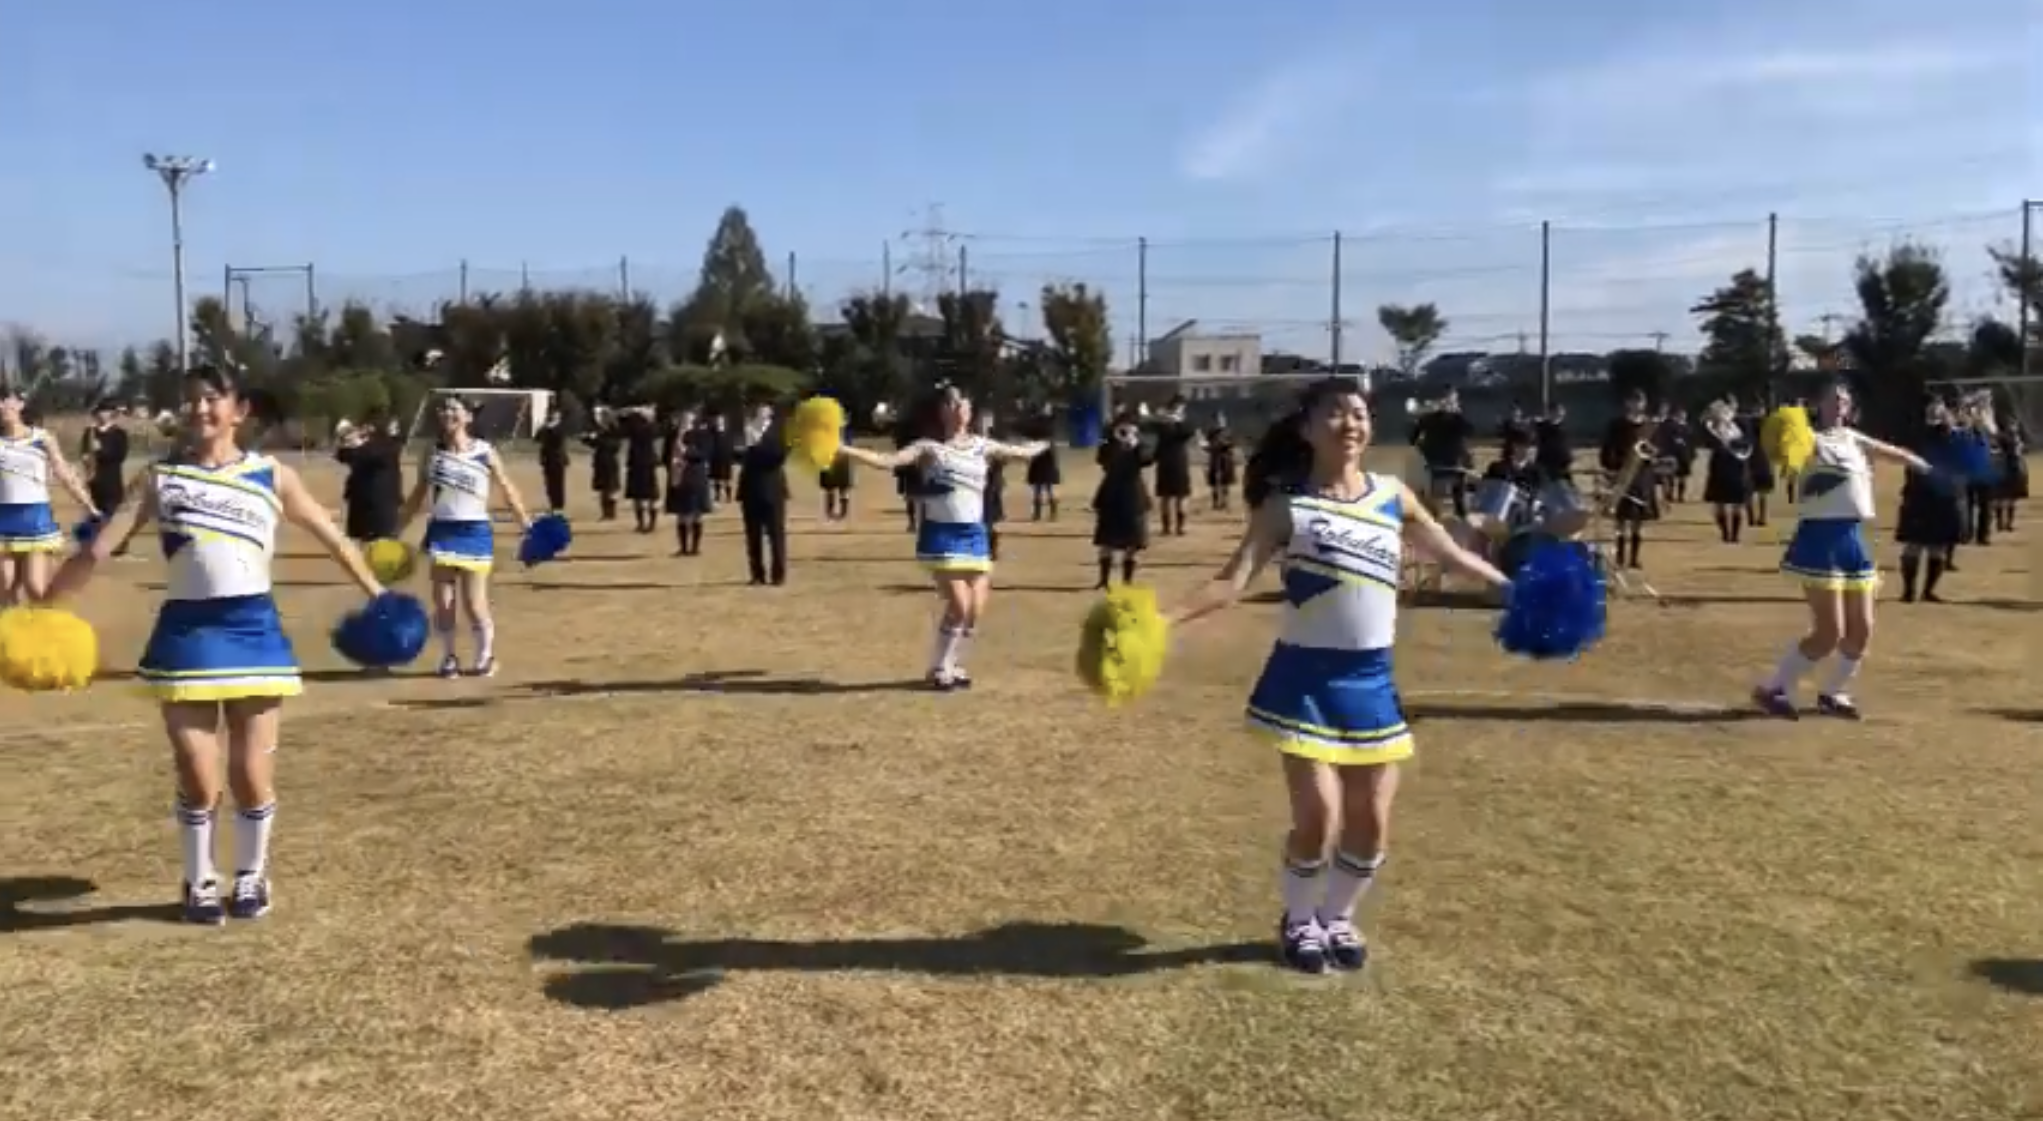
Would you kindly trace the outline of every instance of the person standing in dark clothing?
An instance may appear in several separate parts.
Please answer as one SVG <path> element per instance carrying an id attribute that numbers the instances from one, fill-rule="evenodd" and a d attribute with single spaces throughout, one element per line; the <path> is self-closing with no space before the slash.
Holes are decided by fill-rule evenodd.
<path id="1" fill-rule="evenodd" d="M 660 507 L 659 467 L 660 431 L 649 405 L 625 409 L 619 421 L 625 444 L 624 492 L 634 511 L 635 531 L 650 534 L 655 530 Z"/>
<path id="2" fill-rule="evenodd" d="M 1096 551 L 1099 576 L 1096 590 L 1108 587 L 1118 557 L 1123 583 L 1133 583 L 1138 570 L 1140 553 L 1148 546 L 1149 494 L 1143 472 L 1156 462 L 1154 449 L 1144 446 L 1134 417 L 1122 417 L 1095 454 L 1102 474 L 1093 499 L 1095 522 L 1093 541 Z"/>
<path id="3" fill-rule="evenodd" d="M 1425 465 L 1428 491 L 1421 498 L 1437 511 L 1443 502 L 1449 503 L 1455 516 L 1466 518 L 1467 514 L 1467 479 L 1472 463 L 1470 445 L 1475 427 L 1462 411 L 1457 391 L 1449 391 L 1432 410 L 1420 416 L 1413 430 L 1412 443 Z"/>
<path id="4" fill-rule="evenodd" d="M 590 432 L 583 434 L 582 440 L 591 450 L 592 487 L 599 499 L 599 518 L 604 521 L 615 520 L 617 512 L 617 497 L 620 486 L 620 461 L 623 439 L 614 416 L 609 409 L 599 406 L 595 411 L 595 428 Z"/>
<path id="5" fill-rule="evenodd" d="M 709 446 L 708 474 L 711 485 L 711 496 L 713 502 L 727 502 L 733 498 L 732 483 L 739 450 L 735 434 L 728 429 L 726 417 L 719 413 L 714 413 L 708 418 Z"/>
<path id="6" fill-rule="evenodd" d="M 1206 475 L 1211 509 L 1218 511 L 1231 510 L 1232 492 L 1237 482 L 1238 470 L 1236 442 L 1224 416 L 1220 416 L 1205 433 Z"/>
<path id="7" fill-rule="evenodd" d="M 1610 518 L 1616 529 L 1615 562 L 1619 567 L 1637 569 L 1641 567 L 1643 525 L 1660 517 L 1659 489 L 1651 440 L 1657 424 L 1648 414 L 1645 394 L 1634 392 L 1625 399 L 1623 415 L 1609 422 L 1599 453 L 1599 465 L 1612 479 Z M 1633 467 L 1630 479 L 1622 489 L 1616 487 L 1628 469 Z"/>
<path id="8" fill-rule="evenodd" d="M 1565 426 L 1565 410 L 1557 403 L 1548 413 L 1533 423 L 1533 437 L 1536 450 L 1535 461 L 1544 473 L 1551 479 L 1568 484 L 1572 483 L 1573 448 Z"/>
<path id="9" fill-rule="evenodd" d="M 92 417 L 93 424 L 84 435 L 81 458 L 85 466 L 88 493 L 94 507 L 103 516 L 110 516 L 123 502 L 125 495 L 125 465 L 130 449 L 128 432 L 118 424 L 119 407 L 112 401 L 101 401 L 95 406 Z M 123 546 L 116 555 L 125 555 L 127 547 Z"/>
<path id="10" fill-rule="evenodd" d="M 921 508 L 920 498 L 923 481 L 921 467 L 912 464 L 893 468 L 898 495 L 903 499 L 907 532 L 914 533 L 919 531 Z M 898 421 L 892 434 L 894 445 L 897 451 L 906 449 L 921 438 L 909 417 L 903 417 Z"/>
<path id="11" fill-rule="evenodd" d="M 1056 521 L 1058 514 L 1058 488 L 1061 484 L 1061 464 L 1055 446 L 1048 446 L 1029 461 L 1026 471 L 1026 480 L 1031 492 L 1032 511 L 1031 520 L 1040 521 L 1047 515 L 1050 521 Z M 1056 414 L 1053 406 L 1045 404 L 1036 416 L 1022 426 L 1022 434 L 1026 440 L 1052 445 L 1057 435 Z"/>
<path id="12" fill-rule="evenodd" d="M 334 458 L 348 469 L 343 487 L 344 529 L 348 537 L 360 544 L 396 536 L 400 531 L 400 514 L 404 498 L 402 462 L 403 442 L 393 433 L 390 421 L 376 417 L 342 435 Z"/>
<path id="13" fill-rule="evenodd" d="M 540 462 L 549 509 L 556 514 L 564 510 L 566 501 L 566 477 L 568 464 L 567 439 L 561 414 L 558 409 L 550 410 L 537 435 Z"/>
<path id="14" fill-rule="evenodd" d="M 786 524 L 789 493 L 785 470 L 788 457 L 785 441 L 779 437 L 772 406 L 762 406 L 747 427 L 747 441 L 738 461 L 736 496 L 742 515 L 751 585 L 783 585 L 786 579 Z"/>
<path id="15" fill-rule="evenodd" d="M 709 466 L 716 435 L 700 422 L 694 412 L 684 412 L 679 419 L 667 452 L 668 470 L 667 512 L 676 518 L 677 556 L 699 555 L 703 533 L 702 518 L 713 510 L 713 497 Z"/>
<path id="16" fill-rule="evenodd" d="M 1182 396 L 1172 398 L 1163 414 L 1152 426 L 1154 434 L 1155 491 L 1161 512 L 1162 532 L 1168 536 L 1183 536 L 1186 531 L 1186 502 L 1192 491 L 1190 456 L 1191 443 L 1198 435 L 1196 428 L 1185 419 L 1186 401 Z"/>

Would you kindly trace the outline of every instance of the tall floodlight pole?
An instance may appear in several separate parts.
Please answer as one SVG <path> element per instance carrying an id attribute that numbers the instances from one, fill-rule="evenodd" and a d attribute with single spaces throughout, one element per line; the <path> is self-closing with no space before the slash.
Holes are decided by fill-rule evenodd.
<path id="1" fill-rule="evenodd" d="M 184 156 L 144 154 L 143 165 L 158 175 L 167 189 L 170 207 L 174 299 L 176 304 L 175 324 L 177 361 L 181 370 L 189 368 L 189 310 L 186 297 L 184 250 L 182 223 L 182 200 L 185 187 L 194 179 L 215 169 L 212 161 Z"/>

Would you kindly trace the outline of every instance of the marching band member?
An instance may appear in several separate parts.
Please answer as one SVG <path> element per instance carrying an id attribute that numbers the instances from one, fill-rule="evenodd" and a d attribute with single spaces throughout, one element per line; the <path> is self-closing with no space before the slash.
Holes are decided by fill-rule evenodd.
<path id="1" fill-rule="evenodd" d="M 1270 477 L 1292 484 L 1257 507 L 1239 545 L 1216 577 L 1174 614 L 1177 624 L 1189 624 L 1233 604 L 1270 561 L 1283 563 L 1286 602 L 1281 634 L 1247 703 L 1246 722 L 1279 748 L 1292 821 L 1282 852 L 1282 909 L 1277 926 L 1278 954 L 1292 969 L 1313 974 L 1365 966 L 1369 947 L 1353 921 L 1356 907 L 1384 865 L 1399 767 L 1415 750 L 1392 673 L 1401 555 L 1407 543 L 1431 552 L 1451 567 L 1500 586 L 1508 582 L 1493 566 L 1456 545 L 1406 484 L 1362 468 L 1373 430 L 1367 400 L 1354 381 L 1332 377 L 1306 389 L 1298 412 L 1270 429 L 1257 453 Z"/>
<path id="2" fill-rule="evenodd" d="M 1225 416 L 1220 414 L 1205 434 L 1206 474 L 1212 510 L 1229 511 L 1232 506 L 1232 493 L 1236 485 L 1238 472 L 1236 443 Z"/>
<path id="3" fill-rule="evenodd" d="M 1469 447 L 1474 434 L 1474 426 L 1461 410 L 1458 393 L 1450 390 L 1433 408 L 1421 414 L 1414 425 L 1411 441 L 1425 465 L 1427 491 L 1425 497 L 1437 514 L 1444 500 L 1455 516 L 1465 518 L 1468 514 L 1466 477 L 1472 462 Z"/>
<path id="4" fill-rule="evenodd" d="M 2000 457 L 2003 465 L 1994 507 L 1995 528 L 2002 532 L 2014 532 L 2016 512 L 2021 502 L 2029 497 L 2029 476 L 2027 463 L 2026 433 L 2019 417 L 2008 416 L 1999 423 Z"/>
<path id="5" fill-rule="evenodd" d="M 1155 492 L 1160 512 L 1162 531 L 1166 536 L 1183 536 L 1186 531 L 1185 503 L 1192 491 L 1190 455 L 1192 441 L 1198 437 L 1197 429 L 1185 419 L 1187 401 L 1181 396 L 1174 396 L 1161 414 L 1149 423 L 1155 437 L 1154 454 Z"/>
<path id="6" fill-rule="evenodd" d="M 1918 472 L 1929 472 L 1930 464 L 1916 454 L 1873 439 L 1848 426 L 1853 401 L 1849 390 L 1839 383 L 1819 397 L 1812 418 L 1817 445 L 1799 475 L 1798 521 L 1781 563 L 1782 571 L 1801 581 L 1810 615 L 1810 631 L 1784 653 L 1772 676 L 1753 690 L 1753 700 L 1766 713 L 1791 719 L 1799 715 L 1794 694 L 1799 681 L 1835 652 L 1838 659 L 1819 686 L 1816 709 L 1822 715 L 1857 720 L 1861 712 L 1848 691 L 1867 653 L 1873 628 L 1877 572 L 1865 527 L 1876 519 L 1872 460 L 1898 463 Z"/>
<path id="7" fill-rule="evenodd" d="M 1625 398 L 1623 415 L 1609 423 L 1599 454 L 1599 465 L 1615 482 L 1635 459 L 1639 461 L 1623 494 L 1611 494 L 1611 519 L 1616 528 L 1614 561 L 1619 567 L 1641 568 L 1642 526 L 1659 517 L 1658 487 L 1650 439 L 1654 423 L 1648 416 L 1646 395 L 1635 391 Z"/>
<path id="8" fill-rule="evenodd" d="M 1537 450 L 1536 459 L 1549 478 L 1558 483 L 1572 485 L 1573 445 L 1566 429 L 1566 415 L 1564 407 L 1556 402 L 1546 414 L 1533 422 L 1534 439 Z"/>
<path id="9" fill-rule="evenodd" d="M 1155 462 L 1155 449 L 1143 445 L 1140 429 L 1132 416 L 1125 416 L 1116 422 L 1107 440 L 1099 447 L 1096 458 L 1102 474 L 1091 503 L 1096 516 L 1092 542 L 1097 552 L 1098 580 L 1095 589 L 1107 589 L 1118 556 L 1123 583 L 1134 583 L 1141 554 L 1148 545 L 1148 491 L 1143 473 Z"/>
<path id="10" fill-rule="evenodd" d="M 0 386 L 0 605 L 31 602 L 41 597 L 50 580 L 52 558 L 66 547 L 69 537 L 54 517 L 50 482 L 55 481 L 93 518 L 102 514 L 52 435 L 27 423 L 24 414 L 26 402 L 23 392 L 12 383 Z"/>
<path id="11" fill-rule="evenodd" d="M 1929 603 L 1941 602 L 1936 589 L 1947 569 L 1947 556 L 1965 534 L 1966 513 L 1964 496 L 1949 478 L 1926 474 L 1910 474 L 1901 493 L 1896 537 L 1902 546 L 1900 566 L 1903 580 L 1903 602 L 1915 602 L 1918 598 Z M 1958 438 L 1951 408 L 1942 400 L 1933 400 L 1928 407 L 1922 453 L 1926 459 L 1941 445 Z"/>
<path id="12" fill-rule="evenodd" d="M 1708 406 L 1703 417 L 1703 444 L 1709 452 L 1703 501 L 1711 506 L 1722 543 L 1740 542 L 1747 505 L 1752 498 L 1750 464 L 1754 448 L 1745 428 L 1739 424 L 1732 402 L 1719 399 Z"/>

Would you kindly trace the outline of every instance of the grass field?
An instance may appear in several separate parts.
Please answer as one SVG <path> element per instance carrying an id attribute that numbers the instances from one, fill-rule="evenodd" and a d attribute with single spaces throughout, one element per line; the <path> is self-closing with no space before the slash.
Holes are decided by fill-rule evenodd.
<path id="1" fill-rule="evenodd" d="M 1069 664 L 1092 573 L 1081 484 L 1058 525 L 1012 523 L 970 695 L 918 693 L 933 609 L 882 478 L 865 475 L 850 526 L 822 525 L 799 494 L 790 586 L 747 589 L 734 514 L 718 514 L 703 558 L 670 559 L 671 541 L 581 519 L 571 561 L 498 580 L 503 676 L 491 681 L 361 678 L 338 665 L 323 635 L 354 596 L 331 565 L 290 544 L 278 593 L 313 681 L 286 716 L 276 851 L 279 910 L 262 924 L 207 931 L 166 922 L 178 872 L 166 754 L 150 706 L 124 683 L 153 611 L 154 558 L 113 564 L 79 606 L 101 627 L 110 679 L 74 697 L 0 696 L 0 1117 L 45 1121 L 555 1119 L 1412 1121 L 1847 1118 L 2005 1121 L 2043 1116 L 2043 710 L 2032 675 L 2043 647 L 2043 524 L 1963 555 L 1944 607 L 1888 603 L 1861 688 L 1867 723 L 1755 721 L 1744 693 L 1802 624 L 1796 592 L 1772 571 L 1787 518 L 1724 547 L 1693 504 L 1652 530 L 1645 560 L 1668 605 L 1619 604 L 1608 641 L 1579 665 L 1532 665 L 1499 654 L 1482 611 L 1426 609 L 1407 614 L 1398 671 L 1420 737 L 1383 886 L 1364 916 L 1379 962 L 1361 978 L 1301 980 L 1267 964 L 1283 806 L 1274 758 L 1239 732 L 1239 709 L 1270 639 L 1274 607 L 1250 605 L 1186 639 L 1162 688 L 1139 707 L 1108 713 L 1077 688 Z M 1205 514 L 1188 538 L 1159 540 L 1147 573 L 1168 595 L 1202 581 L 1228 550 L 1237 518 Z"/>

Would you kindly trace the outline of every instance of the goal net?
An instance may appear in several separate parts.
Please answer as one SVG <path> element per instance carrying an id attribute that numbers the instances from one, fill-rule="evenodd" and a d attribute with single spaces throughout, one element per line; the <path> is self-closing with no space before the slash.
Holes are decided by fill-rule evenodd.
<path id="1" fill-rule="evenodd" d="M 415 440 L 432 440 L 437 432 L 436 416 L 442 402 L 455 396 L 466 403 L 472 415 L 470 430 L 473 435 L 490 443 L 508 445 L 515 441 L 530 438 L 549 413 L 553 395 L 546 390 L 484 388 L 434 389 L 420 402 L 406 435 L 407 447 Z"/>
<path id="2" fill-rule="evenodd" d="M 1203 430 L 1223 420 L 1241 442 L 1257 440 L 1268 427 L 1294 410 L 1302 389 L 1333 375 L 1322 373 L 1303 374 L 1258 374 L 1220 377 L 1204 376 L 1113 375 L 1104 380 L 1099 408 L 1103 429 L 1125 412 L 1151 415 L 1165 410 L 1174 399 L 1183 398 L 1186 420 Z M 1357 376 L 1366 393 L 1369 389 L 1367 377 Z"/>

